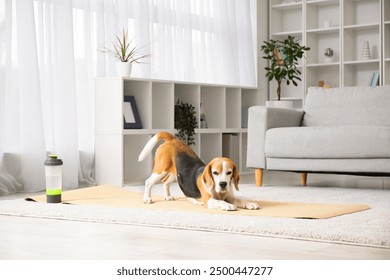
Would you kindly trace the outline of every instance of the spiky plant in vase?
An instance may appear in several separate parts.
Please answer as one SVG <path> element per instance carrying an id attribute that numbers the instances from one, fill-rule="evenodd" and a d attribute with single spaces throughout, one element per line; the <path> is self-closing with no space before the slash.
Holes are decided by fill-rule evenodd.
<path id="1" fill-rule="evenodd" d="M 277 81 L 277 99 L 280 100 L 281 96 L 281 85 L 284 79 L 288 86 L 291 81 L 297 87 L 297 80 L 301 81 L 300 77 L 301 73 L 297 68 L 298 64 L 298 60 L 302 58 L 305 51 L 311 50 L 310 48 L 305 46 L 301 46 L 298 41 L 295 40 L 295 37 L 289 35 L 287 39 L 283 40 L 274 40 L 264 41 L 261 50 L 264 54 L 263 58 L 269 60 L 269 65 L 265 68 L 266 72 L 266 76 L 270 82 L 274 79 Z"/>
<path id="2" fill-rule="evenodd" d="M 115 58 L 119 60 L 116 64 L 117 73 L 118 75 L 127 77 L 130 76 L 133 63 L 142 63 L 143 59 L 150 55 L 143 52 L 143 47 L 133 46 L 132 47 L 134 39 L 129 39 L 127 30 L 123 28 L 121 36 L 115 35 L 116 40 L 112 44 L 113 49 L 105 48 L 100 49 L 100 51 L 107 53 Z"/>

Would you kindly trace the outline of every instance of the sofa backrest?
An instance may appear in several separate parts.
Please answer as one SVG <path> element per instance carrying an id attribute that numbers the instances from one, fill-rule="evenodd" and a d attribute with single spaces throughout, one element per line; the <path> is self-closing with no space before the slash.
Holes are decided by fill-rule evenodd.
<path id="1" fill-rule="evenodd" d="M 305 101 L 304 110 L 303 126 L 327 126 L 360 125 L 390 126 L 390 85 L 385 86 L 369 87 L 358 86 L 354 87 L 346 87 L 326 89 L 317 87 L 310 87 Z"/>

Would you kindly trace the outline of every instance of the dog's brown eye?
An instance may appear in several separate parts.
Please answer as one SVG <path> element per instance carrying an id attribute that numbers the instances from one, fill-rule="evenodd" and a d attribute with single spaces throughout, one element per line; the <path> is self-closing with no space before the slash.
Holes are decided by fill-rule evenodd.
<path id="1" fill-rule="evenodd" d="M 218 173 L 219 172 L 215 171 L 214 170 L 213 175 L 218 175 Z"/>
<path id="2" fill-rule="evenodd" d="M 228 171 L 227 174 L 227 175 L 231 175 L 232 173 L 232 171 Z"/>

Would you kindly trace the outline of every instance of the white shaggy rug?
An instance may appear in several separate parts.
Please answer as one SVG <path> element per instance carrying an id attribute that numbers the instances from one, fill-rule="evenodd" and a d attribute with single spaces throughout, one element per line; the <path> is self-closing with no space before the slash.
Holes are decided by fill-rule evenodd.
<path id="1" fill-rule="evenodd" d="M 288 238 L 302 239 L 390 248 L 390 190 L 366 189 L 356 189 L 301 187 L 281 187 L 269 186 L 258 188 L 253 185 L 246 185 L 242 184 L 237 194 L 240 198 L 259 200 L 341 204 L 346 203 L 370 205 L 371 209 L 364 211 L 321 220 L 243 216 L 232 216 L 220 214 L 192 213 L 177 211 L 169 211 L 122 208 L 110 208 L 98 206 L 47 204 L 28 202 L 23 199 L 5 200 L 0 200 L 0 215 L 7 215 L 94 222 L 142 225 L 197 230 L 217 231 Z M 153 189 L 153 194 L 162 194 L 162 187 L 157 185 Z M 142 191 L 143 187 L 127 187 L 133 191 Z M 177 187 L 173 185 L 173 194 L 181 194 Z"/>

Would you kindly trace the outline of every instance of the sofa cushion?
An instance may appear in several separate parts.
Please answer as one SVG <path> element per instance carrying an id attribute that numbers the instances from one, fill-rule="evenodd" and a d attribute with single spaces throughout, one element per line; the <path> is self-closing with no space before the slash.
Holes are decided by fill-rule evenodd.
<path id="1" fill-rule="evenodd" d="M 390 105 L 390 85 L 386 86 L 378 86 L 373 88 L 369 87 L 349 87 L 326 89 L 323 88 L 309 87 L 307 97 L 306 95 L 304 109 L 305 113 L 302 126 L 332 126 L 355 125 L 365 125 L 390 126 L 390 119 L 389 115 Z"/>
<path id="2" fill-rule="evenodd" d="M 274 128 L 267 131 L 265 143 L 265 153 L 266 157 L 285 158 L 314 158 L 329 159 L 342 158 L 346 159 L 359 158 L 390 158 L 390 127 L 376 126 L 340 126 L 336 127 L 296 127 Z"/>

